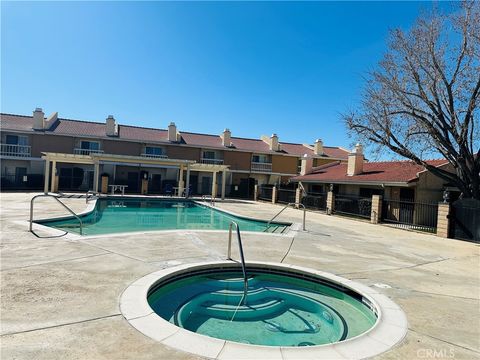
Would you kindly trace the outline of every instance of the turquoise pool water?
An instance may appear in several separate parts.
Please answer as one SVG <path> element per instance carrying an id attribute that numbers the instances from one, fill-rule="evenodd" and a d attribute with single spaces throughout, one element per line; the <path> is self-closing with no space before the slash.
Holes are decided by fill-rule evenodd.
<path id="1" fill-rule="evenodd" d="M 242 231 L 274 232 L 281 233 L 289 226 L 284 223 L 272 223 L 268 228 L 266 222 L 246 219 L 234 216 L 206 206 L 201 205 L 193 201 L 185 200 L 155 199 L 98 199 L 94 211 L 87 215 L 81 217 L 83 224 L 83 235 L 93 235 L 126 232 L 159 230 L 186 229 L 227 230 L 231 221 L 237 222 Z M 74 218 L 50 221 L 46 220 L 37 222 L 44 225 L 71 232 L 80 233 L 78 220 Z"/>
<path id="2" fill-rule="evenodd" d="M 246 302 L 242 304 L 243 288 L 243 279 L 240 272 L 220 272 L 189 276 L 160 286 L 150 291 L 148 302 L 154 311 L 164 319 L 188 330 L 204 335 L 242 343 L 272 346 L 306 346 L 328 344 L 344 340 L 362 334 L 374 325 L 377 318 L 374 312 L 362 302 L 361 296 L 329 285 L 295 277 L 279 274 L 265 273 L 260 270 L 252 271 L 247 268 L 249 286 Z"/>

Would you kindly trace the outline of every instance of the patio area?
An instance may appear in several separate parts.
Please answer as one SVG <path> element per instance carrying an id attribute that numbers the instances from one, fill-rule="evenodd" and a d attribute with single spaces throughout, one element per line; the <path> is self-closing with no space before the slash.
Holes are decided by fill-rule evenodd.
<path id="1" fill-rule="evenodd" d="M 194 355 L 168 348 L 141 334 L 124 319 L 119 309 L 119 297 L 127 286 L 146 274 L 175 265 L 225 259 L 227 248 L 227 232 L 209 231 L 168 231 L 144 234 L 90 236 L 84 239 L 38 238 L 28 231 L 28 223 L 30 200 L 34 193 L 1 193 L 1 359 L 194 359 Z M 315 212 L 307 212 L 306 232 L 298 232 L 294 237 L 269 234 L 243 234 L 246 261 L 280 262 L 326 271 L 376 288 L 402 307 L 408 318 L 409 331 L 402 344 L 376 358 L 380 359 L 397 359 L 434 358 L 467 359 L 480 358 L 480 261 L 478 244 L 443 238 Z M 283 205 L 228 200 L 224 202 L 217 202 L 216 206 L 239 214 L 269 220 Z M 36 207 L 36 214 L 44 216 L 64 214 L 52 199 L 41 199 Z M 303 214 L 300 210 L 288 209 L 277 220 L 301 222 Z M 67 204 L 77 211 L 85 210 L 85 199 L 68 199 Z"/>

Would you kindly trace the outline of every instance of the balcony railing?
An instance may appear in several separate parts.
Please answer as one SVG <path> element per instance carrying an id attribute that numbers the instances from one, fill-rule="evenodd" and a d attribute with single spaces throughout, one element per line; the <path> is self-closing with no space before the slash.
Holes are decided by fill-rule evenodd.
<path id="1" fill-rule="evenodd" d="M 104 153 L 104 151 L 103 150 L 95 149 L 89 149 L 75 148 L 74 150 L 74 154 L 81 155 L 89 155 L 93 153 Z"/>
<path id="2" fill-rule="evenodd" d="M 271 172 L 272 170 L 272 163 L 271 163 L 252 162 L 251 163 L 251 170 L 254 171 Z"/>
<path id="3" fill-rule="evenodd" d="M 31 146 L 24 145 L 6 144 L 1 144 L 0 149 L 0 155 L 4 156 L 21 157 L 30 157 L 31 155 Z"/>
<path id="4" fill-rule="evenodd" d="M 222 165 L 224 162 L 224 160 L 222 159 L 217 159 L 205 158 L 201 158 L 200 162 L 204 164 Z"/>
<path id="5" fill-rule="evenodd" d="M 168 156 L 164 154 L 152 154 L 142 153 L 141 155 L 142 157 L 153 158 L 163 159 L 168 158 Z"/>

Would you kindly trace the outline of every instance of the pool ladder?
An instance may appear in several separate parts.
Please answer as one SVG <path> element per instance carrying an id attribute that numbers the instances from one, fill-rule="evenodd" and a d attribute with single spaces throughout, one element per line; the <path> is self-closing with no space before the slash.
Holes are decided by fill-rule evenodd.
<path id="1" fill-rule="evenodd" d="M 227 252 L 227 260 L 233 260 L 231 256 L 231 248 L 232 238 L 233 226 L 235 226 L 236 230 L 238 244 L 242 270 L 244 282 L 244 290 L 242 298 L 240 304 L 244 304 L 246 300 L 247 296 L 248 288 L 248 282 L 245 263 L 243 249 L 240 232 L 239 226 L 236 222 L 232 221 L 229 225 L 228 249 Z"/>
<path id="2" fill-rule="evenodd" d="M 295 207 L 302 208 L 303 210 L 303 219 L 302 223 L 303 227 L 303 231 L 306 231 L 306 224 L 305 226 L 306 218 L 306 210 L 305 206 L 301 203 L 288 203 L 274 216 L 267 222 L 267 225 L 265 231 L 267 231 L 271 225 L 271 222 L 276 218 L 285 210 L 290 206 L 294 205 Z"/>
<path id="3" fill-rule="evenodd" d="M 34 203 L 35 199 L 39 198 L 40 197 L 49 197 L 53 198 L 60 204 L 78 220 L 80 226 L 79 230 L 81 236 L 83 232 L 83 223 L 79 216 L 71 209 L 61 201 L 60 202 L 60 198 L 81 198 L 84 196 L 75 196 L 63 195 L 45 194 L 40 194 L 35 196 L 31 199 L 30 206 L 30 220 L 29 231 L 35 235 L 35 236 L 40 237 L 33 230 L 33 215 Z M 56 236 L 55 237 L 65 236 L 69 232 L 64 232 L 66 233 Z"/>

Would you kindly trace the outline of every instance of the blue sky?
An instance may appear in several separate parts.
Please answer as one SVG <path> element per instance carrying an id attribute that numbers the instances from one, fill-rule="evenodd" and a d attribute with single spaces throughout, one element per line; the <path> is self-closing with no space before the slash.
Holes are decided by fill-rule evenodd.
<path id="1" fill-rule="evenodd" d="M 326 145 L 350 146 L 352 140 L 348 138 L 339 114 L 355 107 L 363 84 L 362 76 L 376 65 L 384 52 L 389 29 L 397 27 L 408 29 L 419 14 L 432 6 L 430 2 L 245 2 L 35 2 L 1 2 L 1 112 L 30 114 L 35 107 L 42 107 L 47 114 L 58 110 L 60 117 L 101 121 L 112 113 L 120 123 L 165 128 L 171 120 L 176 122 L 180 131 L 219 133 L 226 127 L 230 128 L 233 136 L 258 137 L 276 132 L 282 142 L 311 142 L 321 137 Z"/>

